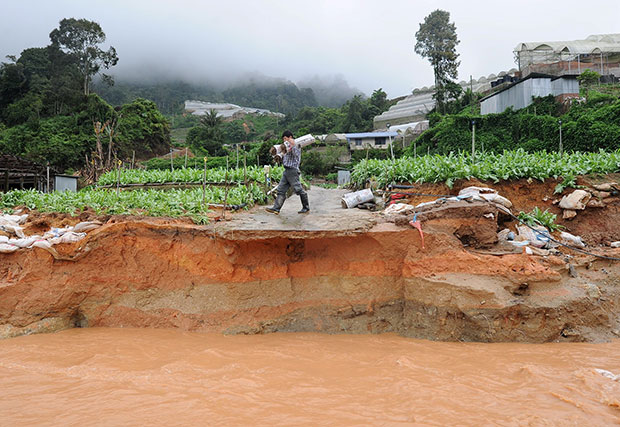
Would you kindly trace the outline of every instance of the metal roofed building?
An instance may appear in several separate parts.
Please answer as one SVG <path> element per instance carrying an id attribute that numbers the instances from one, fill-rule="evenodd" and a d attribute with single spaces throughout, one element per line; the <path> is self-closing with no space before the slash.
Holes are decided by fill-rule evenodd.
<path id="1" fill-rule="evenodd" d="M 433 97 L 435 90 L 434 84 L 433 86 L 414 89 L 412 93 L 392 106 L 389 110 L 373 118 L 373 129 L 385 129 L 389 122 L 392 126 L 416 122 L 424 121 L 427 115 L 435 106 L 435 100 Z M 464 90 L 471 89 L 475 92 L 482 93 L 490 91 L 493 83 L 499 78 L 503 78 L 507 76 L 511 77 L 516 75 L 518 71 L 515 68 L 508 71 L 502 71 L 496 75 L 492 74 L 467 81 L 463 80 L 458 83 Z"/>
<path id="2" fill-rule="evenodd" d="M 395 138 L 399 135 L 397 132 L 389 132 L 377 132 L 355 133 L 350 133 L 344 134 L 347 140 L 351 151 L 356 150 L 360 150 L 368 148 L 386 149 L 389 148 L 390 137 L 393 143 Z"/>
<path id="3" fill-rule="evenodd" d="M 541 97 L 552 95 L 558 98 L 562 101 L 567 98 L 575 97 L 579 97 L 579 84 L 575 75 L 557 77 L 548 75 L 530 74 L 529 76 L 498 91 L 481 99 L 480 103 L 481 115 L 500 113 L 511 107 L 516 110 L 524 108 L 532 104 L 532 97 Z"/>
<path id="4" fill-rule="evenodd" d="M 515 58 L 524 77 L 532 73 L 543 73 L 556 75 L 581 74 L 586 68 L 595 71 L 602 75 L 612 74 L 620 78 L 620 33 L 612 34 L 591 35 L 582 40 L 562 41 L 529 42 L 519 43 L 514 50 Z"/>

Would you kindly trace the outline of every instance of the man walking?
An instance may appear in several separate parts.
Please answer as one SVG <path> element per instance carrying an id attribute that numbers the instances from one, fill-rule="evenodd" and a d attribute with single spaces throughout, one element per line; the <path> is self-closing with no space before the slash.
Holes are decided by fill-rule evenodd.
<path id="1" fill-rule="evenodd" d="M 267 211 L 274 214 L 278 215 L 286 199 L 286 194 L 289 188 L 292 186 L 296 194 L 300 196 L 302 208 L 298 213 L 303 214 L 310 212 L 307 192 L 303 188 L 300 182 L 300 172 L 301 148 L 295 142 L 292 132 L 287 129 L 282 136 L 283 141 L 289 144 L 289 148 L 283 158 L 284 172 L 277 188 L 277 195 L 273 207 L 266 208 Z"/>

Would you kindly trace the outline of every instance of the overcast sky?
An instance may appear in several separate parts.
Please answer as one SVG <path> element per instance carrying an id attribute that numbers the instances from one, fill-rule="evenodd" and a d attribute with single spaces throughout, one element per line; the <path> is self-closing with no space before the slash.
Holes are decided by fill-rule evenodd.
<path id="1" fill-rule="evenodd" d="M 435 9 L 447 10 L 455 24 L 460 42 L 456 49 L 460 55 L 459 80 L 468 80 L 515 67 L 512 50 L 520 42 L 582 39 L 591 34 L 620 33 L 620 0 L 602 0 L 589 2 L 570 0 L 471 1 L 453 0 L 218 0 L 105 0 L 0 0 L 0 60 L 11 54 L 18 55 L 24 48 L 49 45 L 49 34 L 62 18 L 84 18 L 98 22 L 108 37 L 104 47 L 115 46 L 120 60 L 111 74 L 137 77 L 159 74 L 188 79 L 226 79 L 250 72 L 297 81 L 315 75 L 326 76 L 342 74 L 349 84 L 368 94 L 381 86 L 391 98 L 406 94 L 415 88 L 433 84 L 432 70 L 428 62 L 414 53 L 415 34 L 424 18 Z"/>

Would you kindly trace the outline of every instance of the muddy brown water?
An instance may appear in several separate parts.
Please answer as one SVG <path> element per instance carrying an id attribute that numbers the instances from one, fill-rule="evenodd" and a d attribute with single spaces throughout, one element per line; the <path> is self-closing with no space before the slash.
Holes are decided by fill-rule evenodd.
<path id="1" fill-rule="evenodd" d="M 620 423 L 620 382 L 603 376 L 597 368 L 620 374 L 620 341 L 602 344 L 501 344 L 445 343 L 409 339 L 391 335 L 329 335 L 302 333 L 237 336 L 192 333 L 173 330 L 91 328 L 66 330 L 58 333 L 26 336 L 0 341 L 0 425 L 400 425 L 607 425 Z"/>

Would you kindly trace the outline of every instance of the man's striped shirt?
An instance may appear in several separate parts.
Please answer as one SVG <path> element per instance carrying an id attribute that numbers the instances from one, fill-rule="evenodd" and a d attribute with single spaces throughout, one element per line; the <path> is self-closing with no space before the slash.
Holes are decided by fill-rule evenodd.
<path id="1" fill-rule="evenodd" d="M 283 166 L 290 168 L 299 169 L 300 162 L 301 158 L 301 149 L 298 145 L 294 145 L 285 155 L 283 159 Z"/>

